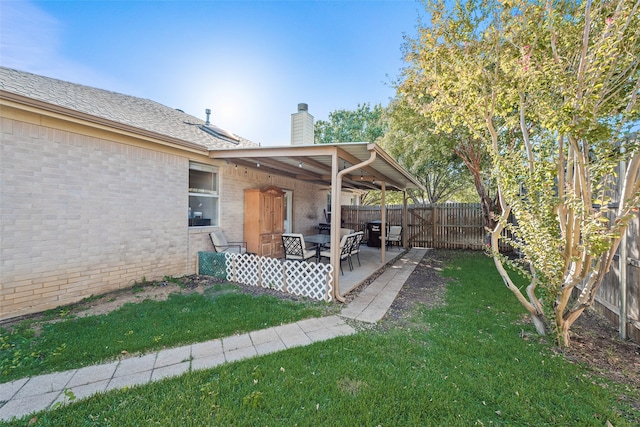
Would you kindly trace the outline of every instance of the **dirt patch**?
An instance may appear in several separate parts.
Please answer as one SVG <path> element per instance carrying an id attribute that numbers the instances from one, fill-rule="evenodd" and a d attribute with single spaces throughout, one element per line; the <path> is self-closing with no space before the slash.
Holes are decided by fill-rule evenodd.
<path id="1" fill-rule="evenodd" d="M 6 329 L 10 329 L 25 320 L 29 320 L 37 332 L 43 324 L 55 322 L 71 317 L 83 317 L 107 314 L 120 308 L 129 303 L 139 303 L 146 300 L 162 301 L 167 299 L 172 294 L 179 294 L 204 293 L 208 288 L 227 282 L 223 280 L 210 276 L 190 275 L 163 281 L 149 282 L 135 285 L 131 287 L 96 296 L 92 296 L 76 303 L 40 313 L 10 319 L 0 322 L 0 326 Z M 270 295 L 284 300 L 299 301 L 305 300 L 305 298 L 281 292 L 273 289 L 261 288 L 239 284 L 234 284 L 241 292 L 252 295 Z"/>
<path id="2" fill-rule="evenodd" d="M 429 250 L 414 270 L 395 299 L 388 313 L 389 317 L 395 319 L 403 319 L 410 315 L 412 311 L 418 306 L 423 306 L 429 309 L 445 304 L 445 293 L 448 279 L 443 278 L 440 274 L 447 259 L 445 253 L 433 251 Z"/>
<path id="3" fill-rule="evenodd" d="M 571 347 L 560 350 L 568 360 L 589 366 L 595 372 L 615 382 L 632 386 L 636 390 L 640 389 L 640 345 L 629 341 L 622 341 L 619 337 L 617 327 L 604 317 L 592 311 L 585 311 L 573 326 Z M 635 402 L 634 406 L 640 410 L 640 402 Z"/>

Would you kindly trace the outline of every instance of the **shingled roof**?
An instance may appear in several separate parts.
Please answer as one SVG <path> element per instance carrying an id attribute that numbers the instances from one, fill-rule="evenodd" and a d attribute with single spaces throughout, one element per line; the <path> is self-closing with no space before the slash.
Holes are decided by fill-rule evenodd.
<path id="1" fill-rule="evenodd" d="M 208 149 L 220 149 L 238 147 L 254 147 L 258 145 L 238 135 L 237 141 L 232 138 L 225 137 L 225 131 L 215 126 L 210 126 L 211 132 L 203 131 L 205 122 L 198 118 L 148 99 L 140 98 L 51 78 L 0 66 L 0 92 L 6 92 L 54 106 L 78 112 L 110 122 L 121 124 L 188 143 L 200 145 Z"/>

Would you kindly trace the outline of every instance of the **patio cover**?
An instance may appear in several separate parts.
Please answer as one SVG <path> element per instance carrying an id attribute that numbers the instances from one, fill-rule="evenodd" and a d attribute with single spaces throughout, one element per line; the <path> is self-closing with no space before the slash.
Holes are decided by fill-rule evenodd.
<path id="1" fill-rule="evenodd" d="M 385 190 L 402 191 L 404 200 L 403 225 L 406 225 L 406 189 L 413 188 L 424 190 L 423 186 L 407 171 L 379 146 L 374 143 L 355 142 L 344 143 L 236 148 L 229 149 L 209 150 L 209 157 L 220 160 L 226 160 L 240 166 L 255 168 L 267 173 L 284 176 L 324 186 L 331 190 L 331 200 L 334 207 L 340 206 L 340 192 L 352 190 L 382 190 L 382 205 L 385 205 Z M 341 222 L 340 209 L 333 209 L 331 217 L 331 242 L 334 277 L 333 289 L 335 299 L 343 300 L 337 291 L 339 275 L 334 272 L 339 271 L 339 230 Z M 381 261 L 385 263 L 385 245 L 381 245 Z M 385 223 L 385 209 L 381 209 L 381 220 Z M 382 227 L 382 237 L 384 241 L 386 229 Z"/>

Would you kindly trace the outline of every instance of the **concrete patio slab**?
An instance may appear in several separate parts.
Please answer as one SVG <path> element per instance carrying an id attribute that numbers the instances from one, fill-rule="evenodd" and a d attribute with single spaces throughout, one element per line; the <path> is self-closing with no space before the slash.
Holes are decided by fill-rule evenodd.
<path id="1" fill-rule="evenodd" d="M 176 348 L 163 350 L 158 352 L 156 360 L 155 359 L 154 369 L 185 362 L 189 362 L 191 358 L 191 345 Z"/>
<path id="2" fill-rule="evenodd" d="M 122 360 L 116 369 L 114 374 L 114 378 L 136 374 L 142 372 L 144 372 L 153 368 L 157 354 L 158 353 L 154 353 L 148 355 L 130 358 Z"/>
<path id="3" fill-rule="evenodd" d="M 110 390 L 122 388 L 127 387 L 132 387 L 137 385 L 144 384 L 150 381 L 152 370 L 146 370 L 148 371 L 130 373 L 124 376 L 115 377 L 111 379 L 106 389 L 106 390 Z"/>
<path id="4" fill-rule="evenodd" d="M 262 344 L 276 341 L 280 341 L 280 338 L 274 328 L 269 328 L 261 330 L 252 332 L 249 334 L 252 342 L 255 347 Z"/>
<path id="5" fill-rule="evenodd" d="M 194 344 L 191 347 L 191 355 L 193 359 L 204 357 L 210 355 L 215 355 L 219 354 L 222 355 L 223 353 L 222 341 L 220 339 Z"/>
<path id="6" fill-rule="evenodd" d="M 253 345 L 249 345 L 251 346 L 239 348 L 229 351 L 225 351 L 225 358 L 227 362 L 231 362 L 253 357 L 257 355 L 257 351 Z"/>
<path id="7" fill-rule="evenodd" d="M 278 338 L 277 340 L 263 343 L 259 344 L 255 346 L 258 355 L 263 355 L 272 353 L 284 350 L 287 348 L 283 341 Z"/>
<path id="8" fill-rule="evenodd" d="M 281 338 L 287 348 L 291 348 L 296 347 L 309 345 L 313 342 L 306 334 L 302 333 L 301 334 L 291 335 L 285 336 Z"/>
<path id="9" fill-rule="evenodd" d="M 14 396 L 14 399 L 21 399 L 32 396 L 38 396 L 53 392 L 61 392 L 75 373 L 75 369 L 71 371 L 58 372 L 31 378 Z"/>
<path id="10" fill-rule="evenodd" d="M 66 386 L 70 388 L 105 380 L 110 380 L 113 376 L 119 362 L 112 362 L 112 363 L 90 366 L 78 369 Z"/>
<path id="11" fill-rule="evenodd" d="M 225 363 L 226 362 L 225 357 L 223 353 L 216 353 L 204 357 L 194 358 L 191 362 L 191 371 L 199 370 L 208 369 L 214 368 Z"/>
<path id="12" fill-rule="evenodd" d="M 17 392 L 29 381 L 29 378 L 23 378 L 11 382 L 2 384 L 2 387 L 0 387 L 0 402 L 5 402 L 9 400 L 14 397 Z"/>
<path id="13" fill-rule="evenodd" d="M 151 381 L 155 381 L 170 377 L 178 376 L 183 374 L 189 371 L 191 366 L 191 361 L 184 362 L 161 367 L 153 369 L 151 376 Z"/>
<path id="14" fill-rule="evenodd" d="M 0 409 L 0 420 L 7 420 L 13 417 L 21 417 L 30 413 L 48 408 L 54 401 L 60 393 L 60 391 L 52 392 L 35 395 L 24 398 L 12 399 L 4 404 Z"/>
<path id="15" fill-rule="evenodd" d="M 249 334 L 244 334 L 240 335 L 237 335 L 226 337 L 222 339 L 222 345 L 225 352 L 243 348 L 251 347 L 253 345 Z"/>
<path id="16" fill-rule="evenodd" d="M 290 324 L 282 325 L 275 328 L 276 333 L 283 339 L 289 336 L 305 334 L 303 330 L 297 323 L 292 323 Z"/>
<path id="17" fill-rule="evenodd" d="M 105 391 L 108 386 L 109 380 L 101 380 L 103 381 L 94 382 L 87 384 L 68 388 L 71 392 L 70 396 L 74 396 L 72 401 L 64 392 L 64 391 L 59 394 L 54 403 L 54 404 L 59 402 L 63 404 L 66 404 L 78 401 L 85 398 L 89 397 L 94 394 Z"/>

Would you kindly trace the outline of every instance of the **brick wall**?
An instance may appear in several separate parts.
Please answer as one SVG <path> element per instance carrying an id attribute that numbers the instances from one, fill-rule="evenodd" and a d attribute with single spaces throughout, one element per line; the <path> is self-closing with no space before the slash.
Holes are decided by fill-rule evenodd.
<path id="1" fill-rule="evenodd" d="M 292 231 L 307 234 L 313 234 L 317 232 L 316 226 L 323 221 L 323 210 L 326 206 L 326 195 L 327 191 L 316 185 L 286 177 L 272 175 L 253 169 L 241 167 L 236 167 L 232 163 L 222 168 L 221 215 L 221 227 L 225 230 L 228 240 L 242 239 L 244 208 L 244 190 L 250 188 L 262 188 L 272 185 L 284 190 L 291 190 L 293 198 Z"/>
<path id="2" fill-rule="evenodd" d="M 129 286 L 145 278 L 150 280 L 168 275 L 182 275 L 187 273 L 187 226 L 185 216 L 187 203 L 188 158 L 181 156 L 12 119 L 4 117 L 1 122 L 0 147 L 0 261 L 0 318 L 7 318 L 52 308 L 77 301 L 85 297 Z"/>
<path id="3" fill-rule="evenodd" d="M 208 158 L 158 146 L 133 138 L 115 137 L 107 132 L 88 131 L 82 126 L 59 121 L 46 121 L 34 114 L 17 117 L 9 115 L 0 119 L 0 320 L 41 311 L 72 303 L 87 297 L 131 286 L 136 282 L 196 273 L 197 251 L 212 251 L 208 234 L 214 227 L 187 227 L 189 159 L 206 163 Z M 304 182 L 224 163 L 219 164 L 221 178 L 220 219 L 221 227 L 230 241 L 243 241 L 244 189 L 273 185 L 293 193 L 292 231 L 315 235 L 317 223 L 324 222 L 323 210 L 326 206 L 326 189 Z"/>
<path id="4" fill-rule="evenodd" d="M 251 188 L 262 188 L 272 185 L 292 192 L 293 200 L 293 212 L 292 231 L 307 234 L 316 234 L 318 222 L 323 222 L 323 210 L 326 206 L 326 194 L 327 190 L 315 185 L 285 177 L 271 175 L 257 170 L 238 166 L 232 163 L 227 164 L 223 162 L 220 166 L 221 183 L 220 188 L 220 227 L 223 231 L 228 241 L 245 241 L 244 236 L 244 190 Z M 189 271 L 196 271 L 197 251 L 211 251 L 212 247 L 208 234 L 217 227 L 194 227 L 189 230 Z"/>

